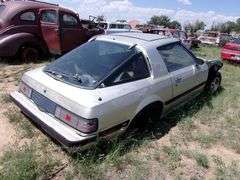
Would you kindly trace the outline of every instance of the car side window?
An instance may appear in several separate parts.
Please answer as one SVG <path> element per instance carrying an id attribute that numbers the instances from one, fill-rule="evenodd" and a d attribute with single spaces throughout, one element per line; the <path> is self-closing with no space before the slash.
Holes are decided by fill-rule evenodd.
<path id="1" fill-rule="evenodd" d="M 169 72 L 171 72 L 190 66 L 196 64 L 194 59 L 180 43 L 174 43 L 172 44 L 171 44 L 157 48 L 157 49 L 161 56 Z"/>
<path id="2" fill-rule="evenodd" d="M 57 23 L 57 12 L 54 10 L 46 10 L 42 12 L 41 19 L 42 22 L 51 23 Z"/>
<path id="3" fill-rule="evenodd" d="M 35 21 L 36 20 L 36 16 L 34 12 L 30 11 L 26 12 L 20 15 L 20 20 L 27 21 Z"/>
<path id="4" fill-rule="evenodd" d="M 140 54 L 135 55 L 124 65 L 117 71 L 104 83 L 106 87 L 107 86 L 111 86 L 124 83 L 130 82 L 143 79 L 150 77 L 150 74 L 146 60 L 142 53 L 138 53 Z"/>
<path id="5" fill-rule="evenodd" d="M 69 26 L 77 26 L 79 24 L 77 19 L 73 16 L 69 14 L 63 14 L 62 19 L 64 25 Z"/>

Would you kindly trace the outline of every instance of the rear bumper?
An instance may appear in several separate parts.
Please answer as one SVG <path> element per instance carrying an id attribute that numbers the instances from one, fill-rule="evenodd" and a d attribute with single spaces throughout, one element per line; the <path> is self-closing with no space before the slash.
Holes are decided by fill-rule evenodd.
<path id="1" fill-rule="evenodd" d="M 96 135 L 84 137 L 79 134 L 78 131 L 63 123 L 59 121 L 53 117 L 39 110 L 35 104 L 22 94 L 16 91 L 12 93 L 11 92 L 11 96 L 16 105 L 21 109 L 23 113 L 33 121 L 39 128 L 45 132 L 52 138 L 57 141 L 61 144 L 66 147 L 77 147 L 81 149 L 84 149 L 93 144 L 97 141 L 97 137 Z"/>

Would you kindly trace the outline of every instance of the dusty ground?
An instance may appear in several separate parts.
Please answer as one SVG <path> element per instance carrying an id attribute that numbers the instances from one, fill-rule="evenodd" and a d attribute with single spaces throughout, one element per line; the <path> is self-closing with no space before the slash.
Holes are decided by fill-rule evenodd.
<path id="1" fill-rule="evenodd" d="M 55 144 L 38 130 L 24 117 L 19 112 L 16 106 L 12 103 L 8 97 L 9 92 L 16 89 L 19 79 L 24 71 L 43 65 L 44 63 L 32 64 L 15 65 L 3 64 L 0 65 L 0 118 L 1 122 L 0 135 L 0 155 L 2 158 L 2 165 L 0 165 L 0 179 L 10 175 L 12 179 L 33 179 L 37 178 L 60 179 L 160 179 L 233 179 L 238 180 L 240 176 L 240 143 L 239 139 L 240 131 L 240 67 L 234 64 L 225 63 L 222 71 L 223 77 L 223 87 L 218 95 L 211 97 L 207 95 L 202 95 L 182 108 L 172 113 L 161 122 L 146 125 L 146 130 L 142 132 L 131 133 L 126 137 L 120 139 L 113 142 L 102 142 L 95 148 L 83 153 L 71 154 L 64 152 L 59 146 Z M 211 58 L 219 57 L 219 49 L 215 48 L 203 47 L 195 51 L 199 55 Z M 3 172 L 2 167 L 6 168 Z"/>

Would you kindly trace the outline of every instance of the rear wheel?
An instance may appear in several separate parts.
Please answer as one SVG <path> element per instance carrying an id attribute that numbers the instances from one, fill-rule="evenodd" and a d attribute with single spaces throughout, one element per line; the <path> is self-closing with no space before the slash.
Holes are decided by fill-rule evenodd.
<path id="1" fill-rule="evenodd" d="M 37 48 L 33 47 L 24 47 L 23 49 L 22 47 L 21 54 L 21 58 L 22 62 L 27 63 L 32 62 L 36 62 L 38 60 L 39 56 L 39 52 Z"/>
<path id="2" fill-rule="evenodd" d="M 141 128 L 146 128 L 147 124 L 151 122 L 155 122 L 160 120 L 162 112 L 162 108 L 163 108 L 161 103 L 155 103 L 151 105 L 150 105 L 145 108 L 133 119 L 131 123 L 130 128 L 138 128 L 143 129 Z"/>

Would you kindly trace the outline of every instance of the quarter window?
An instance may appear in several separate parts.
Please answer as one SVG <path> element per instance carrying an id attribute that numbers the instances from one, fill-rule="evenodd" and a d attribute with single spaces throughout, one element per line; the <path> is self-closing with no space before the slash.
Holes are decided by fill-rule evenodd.
<path id="1" fill-rule="evenodd" d="M 130 60 L 110 77 L 105 84 L 106 86 L 110 86 L 124 83 L 138 80 L 150 77 L 148 66 L 142 53 L 139 53 L 131 58 Z"/>
<path id="2" fill-rule="evenodd" d="M 26 12 L 20 15 L 20 20 L 29 21 L 35 21 L 36 19 L 35 13 L 33 12 Z"/>
<path id="3" fill-rule="evenodd" d="M 159 47 L 158 50 L 165 63 L 167 68 L 169 72 L 172 72 L 195 64 L 195 60 L 194 59 L 186 50 L 183 46 L 178 43 L 173 43 L 175 44 L 171 44 L 161 47 Z"/>
<path id="4" fill-rule="evenodd" d="M 74 16 L 66 14 L 64 14 L 63 17 L 63 21 L 64 25 L 69 26 L 74 26 L 78 25 L 78 21 Z"/>
<path id="5" fill-rule="evenodd" d="M 53 23 L 57 23 L 57 12 L 53 10 L 46 10 L 48 11 L 43 11 L 42 13 L 41 20 L 42 22 Z"/>

